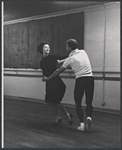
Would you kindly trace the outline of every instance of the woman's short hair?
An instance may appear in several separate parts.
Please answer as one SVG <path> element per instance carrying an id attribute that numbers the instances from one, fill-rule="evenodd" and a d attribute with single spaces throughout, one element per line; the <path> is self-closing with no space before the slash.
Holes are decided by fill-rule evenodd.
<path id="1" fill-rule="evenodd" d="M 37 50 L 38 52 L 42 54 L 43 52 L 43 47 L 45 44 L 49 44 L 45 42 L 42 42 L 38 45 Z"/>
<path id="2" fill-rule="evenodd" d="M 67 45 L 73 49 L 71 50 L 74 50 L 78 48 L 78 42 L 74 39 L 70 39 L 66 41 L 66 44 L 69 44 Z"/>

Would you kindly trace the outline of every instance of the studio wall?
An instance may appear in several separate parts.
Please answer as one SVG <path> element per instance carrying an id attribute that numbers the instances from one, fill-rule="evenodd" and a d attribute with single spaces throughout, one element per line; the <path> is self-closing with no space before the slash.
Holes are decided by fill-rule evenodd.
<path id="1" fill-rule="evenodd" d="M 95 109 L 96 108 L 106 110 L 104 109 L 115 110 L 120 110 L 120 2 L 115 2 L 102 5 L 84 9 L 78 13 L 74 12 L 70 17 L 69 15 L 70 21 L 66 18 L 67 22 L 64 22 L 65 18 L 63 16 L 59 16 L 55 17 L 38 20 L 33 20 L 28 22 L 28 28 L 26 22 L 8 25 L 5 25 L 5 36 L 6 40 L 5 47 L 5 55 L 4 59 L 5 63 L 5 67 L 4 76 L 5 74 L 4 83 L 4 92 L 5 96 L 11 96 L 31 98 L 41 100 L 41 98 L 44 102 L 45 91 L 44 93 L 45 85 L 41 80 L 41 71 L 33 68 L 39 68 L 39 64 L 41 57 L 37 52 L 35 48 L 39 43 L 42 37 L 49 42 L 51 42 L 50 46 L 51 46 L 52 53 L 57 53 L 61 55 L 65 54 L 65 40 L 73 35 L 78 41 L 80 43 L 79 48 L 84 48 L 89 56 L 91 64 L 93 69 L 93 73 L 95 80 L 95 85 L 93 105 Z M 65 83 L 67 87 L 63 103 L 70 104 L 74 105 L 74 100 L 73 93 L 75 81 L 74 75 L 73 73 L 69 74 L 66 70 L 65 74 L 65 78 L 61 73 L 61 76 Z M 22 44 L 16 44 L 16 39 L 12 36 L 10 41 L 8 40 L 10 36 L 10 28 L 15 27 L 16 25 L 20 26 L 20 25 L 24 26 L 24 30 L 20 27 L 20 33 L 21 38 L 17 39 L 23 43 L 22 49 L 23 53 L 29 53 L 27 60 L 23 55 L 20 50 Z M 29 42 L 28 46 L 22 39 L 27 35 L 29 35 Z M 23 63 L 17 62 L 17 65 L 13 63 L 15 60 L 23 60 Z M 83 99 L 83 106 L 85 106 L 85 96 Z M 19 68 L 25 68 L 23 73 Z M 8 62 L 12 62 L 10 64 L 14 65 L 10 67 Z M 67 24 L 70 28 L 70 30 L 67 30 Z M 63 30 L 62 25 L 59 24 L 63 24 L 65 32 Z M 52 23 L 52 19 L 56 23 L 54 24 Z M 14 53 L 9 53 L 9 49 Z M 19 55 L 14 58 L 14 54 Z M 11 45 L 13 40 L 15 44 Z M 29 70 L 27 69 L 28 67 L 33 69 Z M 85 39 L 83 41 L 82 35 Z M 51 27 L 54 30 L 50 30 Z M 48 34 L 52 35 L 54 36 L 49 36 Z M 73 19 L 71 16 L 74 15 Z M 74 27 L 76 28 L 71 31 Z M 27 39 L 25 38 L 25 42 Z"/>

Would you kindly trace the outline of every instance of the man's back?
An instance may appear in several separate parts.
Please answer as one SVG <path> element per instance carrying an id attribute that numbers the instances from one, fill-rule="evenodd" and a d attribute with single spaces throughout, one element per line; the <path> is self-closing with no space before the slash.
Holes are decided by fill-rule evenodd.
<path id="1" fill-rule="evenodd" d="M 84 50 L 80 50 L 76 49 L 77 50 L 72 51 L 69 56 L 69 57 L 63 65 L 65 66 L 65 64 L 69 64 L 70 68 L 71 67 L 75 74 L 76 78 L 83 76 L 92 76 L 92 71 L 90 62 L 87 54 Z"/>

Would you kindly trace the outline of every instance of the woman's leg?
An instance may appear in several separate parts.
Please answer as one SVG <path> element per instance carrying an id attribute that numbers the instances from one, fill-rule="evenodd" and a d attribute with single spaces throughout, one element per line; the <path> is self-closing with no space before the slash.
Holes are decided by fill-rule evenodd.
<path id="1" fill-rule="evenodd" d="M 57 105 L 57 106 L 64 114 L 68 120 L 70 126 L 71 124 L 72 126 L 73 121 L 72 116 L 67 110 L 64 106 L 64 105 L 60 103 L 58 104 Z"/>
<path id="2" fill-rule="evenodd" d="M 54 114 L 56 118 L 56 122 L 55 120 L 56 123 L 60 117 L 61 118 L 58 112 L 56 105 L 51 102 L 48 102 L 49 106 L 51 107 Z"/>
<path id="3" fill-rule="evenodd" d="M 64 115 L 68 117 L 69 115 L 68 111 L 66 109 L 63 105 L 64 104 L 59 103 L 58 105 L 57 103 L 57 107 L 64 113 Z"/>

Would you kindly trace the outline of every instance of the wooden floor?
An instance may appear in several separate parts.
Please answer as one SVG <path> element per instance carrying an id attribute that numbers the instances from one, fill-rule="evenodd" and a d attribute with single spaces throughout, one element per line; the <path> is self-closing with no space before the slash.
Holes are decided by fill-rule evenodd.
<path id="1" fill-rule="evenodd" d="M 5 99 L 4 104 L 4 148 L 121 148 L 120 135 L 121 132 L 120 127 L 121 129 L 120 122 L 120 115 L 116 114 L 112 114 L 100 112 L 94 112 L 93 115 L 93 130 L 91 133 L 78 131 L 76 129 L 79 124 L 79 121 L 77 117 L 76 112 L 74 108 L 67 108 L 69 112 L 73 114 L 74 124 L 70 127 L 68 124 L 67 120 L 64 115 L 60 112 L 62 116 L 63 120 L 61 125 L 55 127 L 52 124 L 55 119 L 53 114 L 50 108 L 47 104 L 43 104 L 41 103 L 18 100 Z"/>

